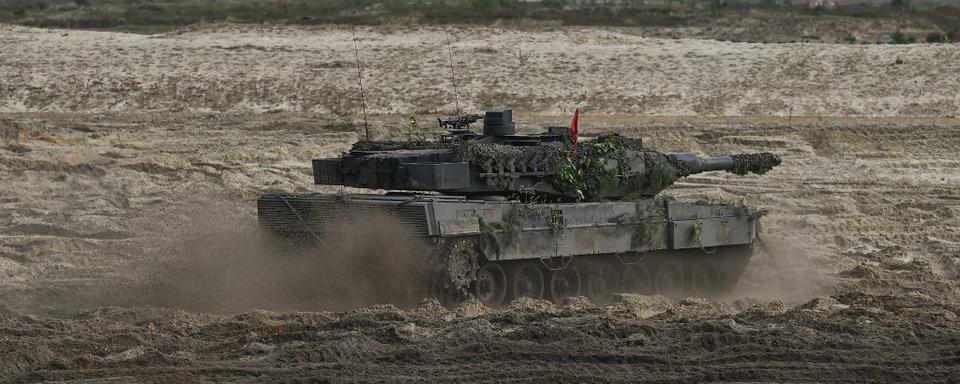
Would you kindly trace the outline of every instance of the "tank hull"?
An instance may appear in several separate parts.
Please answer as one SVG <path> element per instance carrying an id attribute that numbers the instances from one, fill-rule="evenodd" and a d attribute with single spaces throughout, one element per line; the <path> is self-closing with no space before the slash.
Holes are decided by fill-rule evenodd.
<path id="1" fill-rule="evenodd" d="M 475 296 L 488 304 L 499 305 L 521 295 L 561 301 L 566 296 L 586 295 L 601 302 L 616 292 L 628 292 L 710 296 L 729 290 L 736 282 L 749 259 L 751 246 L 757 237 L 759 217 L 745 208 L 690 203 L 668 199 L 644 199 L 637 201 L 538 204 L 513 201 L 491 201 L 439 195 L 377 195 L 263 194 L 258 201 L 258 216 L 262 227 L 285 237 L 323 243 L 325 239 L 376 234 L 387 229 L 374 225 L 356 225 L 376 216 L 389 217 L 406 232 L 425 239 L 432 249 L 426 257 L 432 266 L 426 276 L 434 290 L 454 300 Z"/>

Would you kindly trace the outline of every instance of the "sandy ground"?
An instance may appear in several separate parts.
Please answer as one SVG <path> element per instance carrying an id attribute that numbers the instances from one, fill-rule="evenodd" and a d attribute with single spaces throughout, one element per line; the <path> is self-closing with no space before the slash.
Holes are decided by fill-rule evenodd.
<path id="1" fill-rule="evenodd" d="M 603 31 L 546 32 L 533 35 L 481 29 L 475 33 L 455 32 L 461 48 L 474 44 L 504 48 L 515 38 L 532 47 L 570 54 L 586 46 L 570 44 L 565 48 L 557 36 L 592 36 L 604 57 L 591 81 L 603 84 L 635 81 L 611 71 L 641 69 L 613 65 L 616 45 L 625 40 L 645 47 L 632 53 L 651 63 L 660 43 L 676 52 L 712 52 L 716 56 L 649 73 L 651 87 L 687 91 L 678 99 L 643 111 L 622 107 L 640 103 L 627 85 L 604 87 L 584 81 L 583 87 L 601 96 L 588 96 L 581 128 L 587 134 L 613 131 L 644 138 L 657 150 L 692 150 L 703 154 L 772 151 L 782 156 L 784 164 L 765 176 L 739 177 L 714 173 L 687 178 L 666 193 L 689 200 L 726 201 L 769 210 L 763 222 L 763 242 L 738 289 L 729 298 L 672 300 L 660 297 L 621 295 L 611 305 L 596 305 L 577 298 L 560 305 L 526 300 L 493 310 L 471 303 L 456 308 L 440 308 L 433 300 L 388 301 L 384 295 L 322 290 L 324 281 L 360 288 L 368 285 L 362 275 L 326 276 L 318 259 L 286 259 L 263 249 L 254 228 L 256 196 L 265 190 L 339 192 L 339 188 L 312 186 L 308 160 L 348 149 L 359 133 L 354 117 L 329 115 L 327 107 L 353 111 L 349 100 L 318 99 L 303 113 L 294 101 L 352 92 L 346 67 L 303 77 L 299 99 L 283 91 L 301 64 L 348 57 L 350 32 L 209 30 L 157 37 L 3 27 L 2 43 L 17 48 L 0 57 L 0 381 L 208 382 L 207 381 L 861 381 L 953 382 L 960 372 L 960 120 L 936 116 L 955 114 L 958 105 L 946 62 L 927 65 L 922 82 L 925 99 L 892 96 L 902 78 L 875 75 L 895 67 L 861 58 L 887 51 L 931 59 L 957 53 L 938 46 L 911 47 L 771 45 L 652 40 Z M 723 113 L 743 113 L 751 101 L 779 97 L 808 109 L 804 114 L 889 114 L 876 109 L 876 100 L 887 100 L 894 111 L 908 108 L 916 100 L 950 100 L 944 104 L 924 104 L 930 118 L 651 117 L 626 113 L 707 113 L 683 108 L 714 91 L 717 60 L 799 60 L 800 51 L 829 61 L 853 60 L 853 72 L 833 73 L 831 83 L 817 77 L 733 88 Z M 421 100 L 430 108 L 450 109 L 444 83 L 422 84 L 443 67 L 385 65 L 369 69 L 370 77 L 390 78 L 382 84 L 370 81 L 370 109 L 396 113 L 373 116 L 373 136 L 400 138 L 415 134 L 402 124 Z M 567 121 L 560 97 L 536 88 L 542 85 L 558 89 L 569 68 L 499 83 L 512 90 L 503 97 L 520 112 L 526 104 L 539 106 L 518 114 L 524 130 Z M 152 76 L 191 80 L 180 85 L 219 90 L 228 96 L 210 105 L 201 93 L 170 94 L 169 87 L 148 94 L 91 83 L 84 92 L 69 87 L 67 77 L 121 79 L 124 75 L 150 83 Z M 438 60 L 441 31 L 362 33 L 366 42 L 399 56 L 405 47 Z M 210 46 L 258 44 L 289 47 L 289 53 L 256 49 L 213 50 Z M 464 91 L 464 106 L 482 105 L 483 91 L 476 82 Z M 297 112 L 242 113 L 247 108 L 278 109 L 282 104 Z M 243 103 L 231 92 L 250 91 Z M 396 250 L 389 240 L 372 246 Z M 18 62 L 23 75 L 9 75 Z"/>
<path id="2" fill-rule="evenodd" d="M 160 35 L 146 35 L 34 29 L 0 25 L 0 43 L 5 49 L 0 61 L 0 111 L 290 111 L 342 114 L 359 113 L 355 46 L 363 64 L 367 106 L 371 113 L 400 114 L 456 110 L 449 60 L 452 52 L 462 109 L 477 110 L 507 102 L 517 109 L 542 113 L 569 113 L 575 105 L 596 113 L 653 115 L 906 116 L 957 116 L 960 112 L 959 78 L 955 72 L 960 53 L 957 45 L 750 44 L 705 40 L 644 38 L 629 30 L 577 29 L 522 31 L 495 29 L 405 29 L 399 28 L 317 29 L 246 26 L 209 26 Z"/>

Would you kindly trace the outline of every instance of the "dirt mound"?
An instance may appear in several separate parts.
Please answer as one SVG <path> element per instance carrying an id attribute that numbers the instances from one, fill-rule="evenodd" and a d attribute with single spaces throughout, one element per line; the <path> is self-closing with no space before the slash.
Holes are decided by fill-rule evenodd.
<path id="1" fill-rule="evenodd" d="M 950 350 L 942 342 L 960 337 L 955 325 L 956 316 L 941 303 L 917 312 L 897 304 L 910 296 L 887 296 L 862 293 L 819 298 L 787 311 L 780 305 L 757 304 L 742 310 L 705 310 L 691 316 L 684 308 L 705 308 L 717 305 L 700 299 L 670 303 L 658 298 L 624 297 L 600 310 L 562 313 L 550 304 L 521 300 L 504 309 L 453 317 L 433 303 L 404 311 L 388 304 L 344 312 L 315 314 L 251 312 L 231 316 L 191 314 L 175 310 L 102 308 L 66 319 L 40 319 L 19 315 L 0 316 L 0 327 L 19 336 L 2 340 L 5 377 L 26 381 L 100 379 L 143 372 L 158 380 L 297 380 L 301 379 L 414 380 L 565 380 L 588 381 L 632 380 L 757 381 L 864 379 L 887 381 L 948 381 L 956 371 L 942 355 Z M 639 318 L 618 309 L 624 304 L 662 306 L 668 310 L 651 318 Z"/>

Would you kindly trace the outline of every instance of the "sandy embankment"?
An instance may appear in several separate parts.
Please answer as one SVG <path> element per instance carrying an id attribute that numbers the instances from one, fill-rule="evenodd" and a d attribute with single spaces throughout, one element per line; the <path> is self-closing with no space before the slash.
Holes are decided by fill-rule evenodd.
<path id="1" fill-rule="evenodd" d="M 751 44 L 704 40 L 643 38 L 630 30 L 576 29 L 521 31 L 486 28 L 452 28 L 448 31 L 457 66 L 456 74 L 462 109 L 477 111 L 495 104 L 535 113 L 565 114 L 578 105 L 593 113 L 655 115 L 956 116 L 960 111 L 959 79 L 954 66 L 960 59 L 956 45 Z M 46 30 L 0 25 L 0 41 L 6 48 L 0 60 L 0 111 L 288 111 L 351 114 L 359 112 L 353 33 L 351 29 L 238 26 L 209 26 L 154 36 L 84 31 Z M 356 28 L 370 113 L 401 114 L 455 110 L 445 33 L 441 28 Z"/>

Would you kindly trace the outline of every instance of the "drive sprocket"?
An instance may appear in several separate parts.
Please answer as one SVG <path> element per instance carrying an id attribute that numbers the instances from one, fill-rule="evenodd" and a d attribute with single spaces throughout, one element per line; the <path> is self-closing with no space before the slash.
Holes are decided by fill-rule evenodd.
<path id="1" fill-rule="evenodd" d="M 447 277 L 453 289 L 464 294 L 469 294 L 468 287 L 476 280 L 479 267 L 479 252 L 477 251 L 475 242 L 465 239 L 452 241 L 447 248 Z"/>

